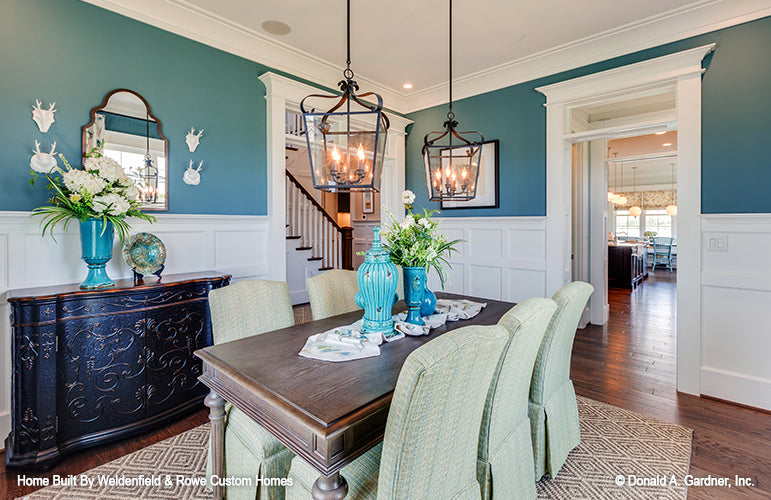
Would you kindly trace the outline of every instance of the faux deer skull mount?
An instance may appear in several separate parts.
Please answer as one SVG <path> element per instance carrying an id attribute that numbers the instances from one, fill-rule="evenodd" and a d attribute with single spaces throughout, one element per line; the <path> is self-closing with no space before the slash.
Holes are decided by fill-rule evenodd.
<path id="1" fill-rule="evenodd" d="M 192 158 L 189 162 L 189 166 L 183 175 L 183 180 L 186 184 L 195 186 L 199 184 L 201 180 L 200 171 L 204 160 L 200 161 L 198 167 L 194 169 L 193 166 L 193 162 Z"/>
<path id="2" fill-rule="evenodd" d="M 40 152 L 40 143 L 36 140 L 34 154 L 30 161 L 30 168 L 36 172 L 45 174 L 49 173 L 58 166 L 58 164 L 55 154 L 56 141 L 53 143 L 50 153 Z"/>
<path id="3" fill-rule="evenodd" d="M 43 109 L 41 101 L 36 98 L 36 105 L 33 106 L 32 117 L 39 129 L 43 133 L 47 133 L 50 127 L 55 122 L 54 113 L 58 110 L 54 109 L 55 102 L 51 103 L 48 109 Z"/>
<path id="4" fill-rule="evenodd" d="M 190 152 L 195 152 L 198 146 L 204 130 L 202 129 L 196 134 L 194 133 L 194 129 L 192 126 L 191 129 L 186 136 L 186 142 L 188 146 Z"/>

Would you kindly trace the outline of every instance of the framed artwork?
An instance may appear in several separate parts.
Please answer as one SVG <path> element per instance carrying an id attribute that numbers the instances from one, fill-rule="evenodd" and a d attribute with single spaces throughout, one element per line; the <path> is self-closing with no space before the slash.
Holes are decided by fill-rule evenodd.
<path id="1" fill-rule="evenodd" d="M 374 213 L 374 209 L 373 192 L 371 191 L 366 191 L 362 193 L 362 213 L 369 214 Z"/>
<path id="2" fill-rule="evenodd" d="M 499 208 L 499 155 L 498 151 L 499 139 L 482 142 L 482 154 L 475 199 L 465 201 L 441 201 L 441 209 L 493 208 Z"/>

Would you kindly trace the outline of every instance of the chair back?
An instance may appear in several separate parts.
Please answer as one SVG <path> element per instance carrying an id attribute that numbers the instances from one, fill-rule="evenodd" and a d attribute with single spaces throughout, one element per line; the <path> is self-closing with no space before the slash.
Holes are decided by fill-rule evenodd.
<path id="1" fill-rule="evenodd" d="M 318 275 L 306 279 L 306 283 L 313 320 L 317 320 L 361 309 L 355 302 L 354 297 L 358 291 L 357 272 L 349 270 L 334 269 L 325 271 Z"/>
<path id="2" fill-rule="evenodd" d="M 386 426 L 378 483 L 378 499 L 459 498 L 479 498 L 479 484 L 476 477 L 476 456 L 480 423 L 488 389 L 503 348 L 509 336 L 505 329 L 496 325 L 486 326 L 472 325 L 454 330 L 432 340 L 410 354 L 402 367 L 393 396 Z"/>
<path id="3" fill-rule="evenodd" d="M 670 255 L 672 251 L 672 247 L 674 238 L 670 237 L 653 237 L 654 253 L 656 255 Z"/>
<path id="4" fill-rule="evenodd" d="M 533 371 L 532 381 L 530 389 L 530 400 L 536 403 L 544 404 L 546 399 L 556 388 L 569 379 L 572 347 L 579 321 L 587 303 L 594 289 L 590 284 L 584 282 L 576 281 L 565 286 L 556 292 L 552 298 L 558 307 L 552 317 L 540 346 Z"/>
<path id="5" fill-rule="evenodd" d="M 254 279 L 239 281 L 222 288 L 212 290 L 209 294 L 209 305 L 211 313 L 213 340 L 214 345 L 294 325 L 294 316 L 287 283 Z"/>
<path id="6" fill-rule="evenodd" d="M 487 461 L 491 452 L 497 449 L 520 421 L 528 419 L 528 399 L 531 377 L 536 356 L 547 327 L 557 306 L 552 299 L 532 298 L 519 303 L 511 309 L 500 319 L 498 324 L 506 328 L 510 338 L 498 363 L 489 392 L 482 422 L 479 449 L 479 460 Z M 532 478 L 531 470 L 527 477 Z"/>

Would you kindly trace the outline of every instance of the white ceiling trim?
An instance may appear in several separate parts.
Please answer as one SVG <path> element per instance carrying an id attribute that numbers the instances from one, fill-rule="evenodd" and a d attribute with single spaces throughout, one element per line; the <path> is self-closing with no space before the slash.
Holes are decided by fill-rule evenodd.
<path id="1" fill-rule="evenodd" d="M 704 0 L 698 3 L 632 23 L 479 72 L 453 79 L 454 98 L 460 99 L 488 92 L 667 43 L 750 21 L 771 15 L 769 0 Z M 279 70 L 334 89 L 341 78 L 342 67 L 299 50 L 258 32 L 232 22 L 181 0 L 81 0 L 89 3 Z M 408 93 L 386 87 L 373 80 L 357 75 L 357 79 L 363 88 L 376 90 L 382 95 L 387 108 L 403 114 L 446 103 L 448 91 L 445 84 L 420 91 Z"/>

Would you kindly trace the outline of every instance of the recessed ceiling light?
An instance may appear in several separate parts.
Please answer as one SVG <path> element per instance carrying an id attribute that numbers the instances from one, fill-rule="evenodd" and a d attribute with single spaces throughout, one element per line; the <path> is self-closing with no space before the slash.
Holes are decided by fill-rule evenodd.
<path id="1" fill-rule="evenodd" d="M 413 88 L 413 84 L 409 83 L 404 83 L 402 88 L 409 89 Z"/>
<path id="2" fill-rule="evenodd" d="M 658 131 L 660 132 L 656 132 L 655 135 L 662 135 L 666 133 L 666 131 Z"/>
<path id="3" fill-rule="evenodd" d="M 274 35 L 283 36 L 289 34 L 291 31 L 291 27 L 287 24 L 283 22 L 276 20 L 266 20 L 261 25 L 262 29 L 268 33 Z"/>
<path id="4" fill-rule="evenodd" d="M 672 143 L 663 143 L 662 146 L 667 147 L 672 146 Z"/>

